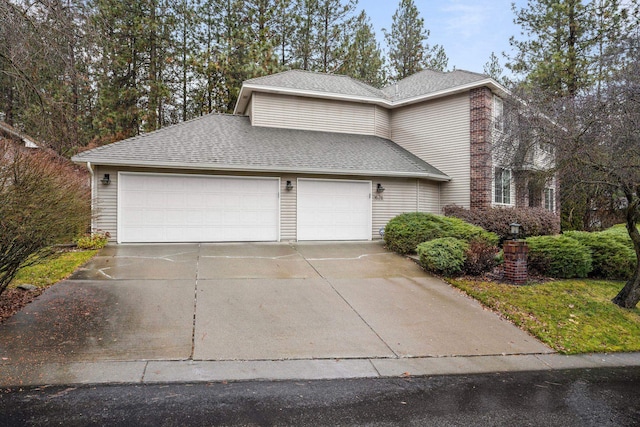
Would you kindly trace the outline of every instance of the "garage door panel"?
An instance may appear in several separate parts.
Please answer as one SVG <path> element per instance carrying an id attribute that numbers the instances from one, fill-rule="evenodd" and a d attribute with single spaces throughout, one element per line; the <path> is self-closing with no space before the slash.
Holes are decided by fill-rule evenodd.
<path id="1" fill-rule="evenodd" d="M 231 241 L 278 241 L 279 204 L 279 183 L 277 179 L 261 178 L 215 177 L 174 175 L 168 174 L 146 175 L 122 173 L 120 177 L 118 190 L 120 235 L 120 242 L 198 242 Z"/>
<path id="2" fill-rule="evenodd" d="M 299 179 L 298 184 L 298 240 L 371 240 L 371 183 L 367 181 L 346 181 Z"/>

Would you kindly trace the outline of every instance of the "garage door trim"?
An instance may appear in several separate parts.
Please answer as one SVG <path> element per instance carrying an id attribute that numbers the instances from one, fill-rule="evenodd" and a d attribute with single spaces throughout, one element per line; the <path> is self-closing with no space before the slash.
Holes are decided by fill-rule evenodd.
<path id="1" fill-rule="evenodd" d="M 173 173 L 151 172 L 140 172 L 118 171 L 117 191 L 117 207 L 116 211 L 117 233 L 117 243 L 122 243 L 122 232 L 121 228 L 122 220 L 122 205 L 121 198 L 122 192 L 121 190 L 122 176 L 131 175 L 138 175 L 166 177 L 189 177 L 210 178 L 233 179 L 242 179 L 265 180 L 277 182 L 277 214 L 276 235 L 277 239 L 275 241 L 280 242 L 281 214 L 281 177 L 250 176 L 203 174 Z"/>

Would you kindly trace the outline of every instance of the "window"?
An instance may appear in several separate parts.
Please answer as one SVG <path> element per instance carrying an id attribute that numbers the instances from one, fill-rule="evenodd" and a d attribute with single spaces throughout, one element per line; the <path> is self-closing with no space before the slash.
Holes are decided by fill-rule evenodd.
<path id="1" fill-rule="evenodd" d="M 502 99 L 494 95 L 493 100 L 492 117 L 494 130 L 502 132 L 504 130 L 503 103 Z"/>
<path id="2" fill-rule="evenodd" d="M 552 212 L 555 212 L 555 189 L 553 188 L 548 187 L 544 189 L 545 209 Z"/>
<path id="3" fill-rule="evenodd" d="M 494 181 L 494 203 L 499 204 L 511 204 L 511 171 L 508 169 L 499 168 L 495 168 Z"/>

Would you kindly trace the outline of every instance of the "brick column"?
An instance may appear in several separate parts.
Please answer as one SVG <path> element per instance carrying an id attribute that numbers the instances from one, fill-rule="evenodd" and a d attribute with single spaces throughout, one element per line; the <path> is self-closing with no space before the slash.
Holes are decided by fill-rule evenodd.
<path id="1" fill-rule="evenodd" d="M 527 258 L 528 248 L 525 241 L 521 240 L 509 240 L 504 242 L 503 248 L 504 256 L 504 278 L 508 281 L 517 284 L 523 284 L 527 282 Z"/>
<path id="2" fill-rule="evenodd" d="M 485 87 L 470 90 L 470 206 L 471 209 L 485 209 L 491 207 L 491 188 L 492 178 L 491 174 L 492 162 L 491 150 L 492 134 L 492 114 L 493 96 L 491 90 Z"/>

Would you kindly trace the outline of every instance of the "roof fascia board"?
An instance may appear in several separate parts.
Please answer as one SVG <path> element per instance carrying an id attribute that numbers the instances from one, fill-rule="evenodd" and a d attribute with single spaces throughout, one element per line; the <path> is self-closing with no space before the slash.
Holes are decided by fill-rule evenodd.
<path id="1" fill-rule="evenodd" d="M 484 86 L 489 87 L 493 91 L 504 97 L 510 95 L 509 91 L 500 85 L 492 79 L 488 78 L 483 80 L 477 81 L 431 93 L 397 101 L 390 101 L 382 98 L 347 95 L 306 90 L 295 89 L 253 84 L 243 85 L 233 114 L 238 114 L 238 111 L 243 111 L 251 95 L 254 91 L 295 96 L 303 96 L 327 99 L 366 103 L 378 105 L 390 109 L 397 108 L 412 104 L 456 94 Z M 242 99 L 246 96 L 246 100 Z"/>
<path id="2" fill-rule="evenodd" d="M 383 176 L 388 177 L 421 178 L 435 181 L 446 182 L 451 180 L 450 176 L 430 173 L 419 173 L 387 171 L 353 170 L 310 168 L 289 168 L 262 166 L 251 168 L 228 165 L 204 164 L 178 163 L 156 163 L 148 161 L 108 161 L 96 159 L 91 159 L 83 160 L 74 156 L 71 160 L 78 164 L 85 164 L 89 162 L 94 165 L 131 167 L 170 169 L 205 170 L 227 171 L 257 173 L 299 173 L 329 175 Z"/>

